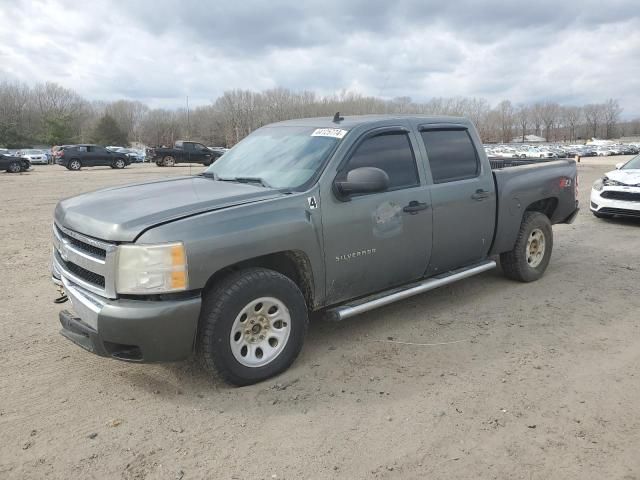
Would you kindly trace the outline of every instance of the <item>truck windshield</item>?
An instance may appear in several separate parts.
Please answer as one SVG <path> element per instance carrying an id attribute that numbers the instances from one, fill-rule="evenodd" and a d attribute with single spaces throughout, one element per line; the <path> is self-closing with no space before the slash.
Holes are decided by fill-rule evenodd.
<path id="1" fill-rule="evenodd" d="M 205 173 L 212 174 L 221 179 L 247 178 L 260 179 L 262 183 L 274 188 L 292 190 L 303 186 L 320 170 L 341 139 L 347 133 L 343 129 L 318 129 L 311 127 L 281 127 L 275 126 L 261 128 L 247 137 L 227 152 L 223 156 L 207 169 Z"/>

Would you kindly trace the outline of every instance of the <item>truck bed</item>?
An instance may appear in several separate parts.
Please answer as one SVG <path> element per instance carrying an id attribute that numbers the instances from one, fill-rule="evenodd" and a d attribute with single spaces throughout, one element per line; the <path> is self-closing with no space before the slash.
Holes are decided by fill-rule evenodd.
<path id="1" fill-rule="evenodd" d="M 510 250 L 515 242 L 524 212 L 537 203 L 538 210 L 543 207 L 552 224 L 563 223 L 577 208 L 575 184 L 577 177 L 575 159 L 507 159 L 498 166 L 490 159 L 497 192 L 497 215 L 495 238 L 491 251 L 492 254 L 497 254 Z"/>
<path id="2" fill-rule="evenodd" d="M 492 170 L 500 169 L 504 168 L 520 166 L 541 163 L 546 163 L 559 160 L 563 160 L 566 158 L 512 158 L 492 157 L 488 157 L 491 165 Z"/>

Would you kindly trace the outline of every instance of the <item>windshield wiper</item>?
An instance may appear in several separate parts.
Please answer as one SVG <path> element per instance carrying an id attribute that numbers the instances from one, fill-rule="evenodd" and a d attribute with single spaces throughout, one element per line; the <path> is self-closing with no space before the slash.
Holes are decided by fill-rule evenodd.
<path id="1" fill-rule="evenodd" d="M 274 188 L 265 181 L 265 180 L 259 177 L 218 177 L 217 180 L 224 181 L 243 183 L 257 183 L 266 188 Z"/>

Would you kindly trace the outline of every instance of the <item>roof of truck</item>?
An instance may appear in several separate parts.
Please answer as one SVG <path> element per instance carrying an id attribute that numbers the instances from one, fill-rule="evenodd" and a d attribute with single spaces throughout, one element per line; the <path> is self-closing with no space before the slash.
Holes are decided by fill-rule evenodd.
<path id="1" fill-rule="evenodd" d="M 424 123 L 445 123 L 470 124 L 469 120 L 465 117 L 451 116 L 435 116 L 411 114 L 387 114 L 365 115 L 348 115 L 344 114 L 341 121 L 337 122 L 332 121 L 334 117 L 319 117 L 295 119 L 278 122 L 270 125 L 276 125 L 283 126 L 287 125 L 294 126 L 306 126 L 324 128 L 353 128 L 360 125 L 393 120 L 412 120 Z"/>

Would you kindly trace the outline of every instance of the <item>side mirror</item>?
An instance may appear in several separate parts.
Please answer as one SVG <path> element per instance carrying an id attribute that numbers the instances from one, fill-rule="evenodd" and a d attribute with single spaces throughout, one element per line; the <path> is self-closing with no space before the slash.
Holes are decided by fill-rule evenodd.
<path id="1" fill-rule="evenodd" d="M 384 171 L 378 168 L 372 167 L 361 167 L 352 170 L 347 173 L 345 180 L 335 182 L 335 186 L 337 191 L 343 198 L 351 195 L 382 192 L 388 189 L 390 184 L 390 180 L 388 174 Z"/>
<path id="2" fill-rule="evenodd" d="M 622 166 L 624 166 L 625 162 L 620 162 L 615 165 L 616 170 L 617 169 L 621 169 Z"/>

